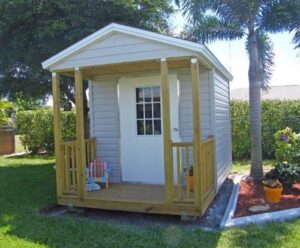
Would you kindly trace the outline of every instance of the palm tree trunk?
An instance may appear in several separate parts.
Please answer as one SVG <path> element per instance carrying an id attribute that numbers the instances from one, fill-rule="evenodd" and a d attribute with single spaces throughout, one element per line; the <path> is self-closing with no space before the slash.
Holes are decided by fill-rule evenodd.
<path id="1" fill-rule="evenodd" d="M 250 122 L 251 144 L 251 165 L 250 176 L 253 178 L 263 178 L 262 157 L 262 146 L 261 115 L 261 93 L 262 77 L 262 73 L 259 64 L 259 60 L 257 44 L 256 35 L 253 29 L 249 31 L 248 39 L 249 45 L 249 69 L 248 73 L 249 81 L 249 93 L 250 115 Z"/>

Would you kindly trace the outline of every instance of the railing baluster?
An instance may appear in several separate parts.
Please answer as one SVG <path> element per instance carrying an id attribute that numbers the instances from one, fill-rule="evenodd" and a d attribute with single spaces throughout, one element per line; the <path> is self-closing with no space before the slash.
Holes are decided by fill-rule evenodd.
<path id="1" fill-rule="evenodd" d="M 71 146 L 71 159 L 72 175 L 72 187 L 75 191 L 75 183 L 76 185 L 75 180 L 75 155 L 74 157 L 75 153 L 74 155 L 75 151 L 74 153 L 75 148 L 74 150 L 75 145 L 73 143 Z"/>
<path id="2" fill-rule="evenodd" d="M 86 142 L 86 155 L 87 163 L 86 163 L 89 167 L 90 161 L 90 143 L 88 142 Z"/>
<path id="3" fill-rule="evenodd" d="M 181 154 L 181 147 L 176 147 L 177 157 L 177 186 L 178 196 L 181 200 L 182 196 L 182 184 L 181 180 L 182 174 L 182 163 L 181 159 L 182 161 Z"/>
<path id="4" fill-rule="evenodd" d="M 75 183 L 74 182 L 75 186 L 75 191 L 79 190 L 78 189 L 78 185 L 77 174 L 78 174 L 77 169 L 77 160 L 76 149 L 77 151 L 76 147 L 76 143 L 73 144 L 74 156 L 74 167 L 75 171 L 74 169 Z"/>
<path id="5" fill-rule="evenodd" d="M 69 191 L 70 190 L 69 175 L 69 164 L 68 160 L 69 162 L 68 149 L 68 145 L 64 147 L 64 151 L 65 155 L 64 157 L 65 163 L 65 177 L 66 187 L 66 191 Z"/>
<path id="6" fill-rule="evenodd" d="M 66 165 L 65 167 L 65 151 L 64 146 L 61 146 L 61 163 L 62 169 L 61 167 L 62 174 L 63 172 L 62 178 L 65 178 L 65 173 L 66 175 L 65 169 Z M 64 191 L 68 190 L 66 188 L 66 184 L 65 180 L 62 180 L 62 185 L 63 191 Z M 56 166 L 58 166 L 57 164 Z M 56 169 L 58 169 L 57 167 Z"/>
<path id="7" fill-rule="evenodd" d="M 94 160 L 96 159 L 96 154 L 95 156 L 96 152 L 96 141 L 94 138 L 91 143 L 91 160 L 95 161 Z"/>
<path id="8" fill-rule="evenodd" d="M 209 143 L 208 143 L 203 147 L 204 151 L 204 154 L 203 169 L 204 172 L 202 173 L 206 176 L 203 177 L 203 181 L 204 189 L 207 190 L 208 188 L 207 180 L 210 175 L 209 175 L 207 170 L 208 156 L 207 150 Z"/>
<path id="9" fill-rule="evenodd" d="M 189 146 L 187 146 L 185 147 L 186 163 L 186 197 L 189 198 L 190 196 L 190 188 L 189 181 L 190 165 L 190 161 Z"/>

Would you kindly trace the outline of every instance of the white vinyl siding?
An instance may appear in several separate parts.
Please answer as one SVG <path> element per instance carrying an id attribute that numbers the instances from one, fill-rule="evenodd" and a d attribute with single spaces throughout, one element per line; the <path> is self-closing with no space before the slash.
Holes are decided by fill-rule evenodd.
<path id="1" fill-rule="evenodd" d="M 74 55 L 67 58 L 62 62 L 50 68 L 53 70 L 63 69 L 79 67 L 100 65 L 145 60 L 165 58 L 171 57 L 190 56 L 195 54 L 195 52 L 173 46 L 136 37 L 118 33 L 112 35 L 85 48 Z"/>
<path id="2" fill-rule="evenodd" d="M 113 182 L 121 182 L 121 176 L 119 152 L 119 118 L 118 109 L 117 86 L 117 79 L 101 79 L 90 83 L 90 100 L 91 136 L 94 136 L 96 139 L 96 150 L 97 158 L 107 161 L 110 171 L 110 180 Z"/>
<path id="3" fill-rule="evenodd" d="M 192 97 L 192 91 L 191 72 L 180 72 L 178 78 L 179 76 L 180 88 L 180 131 L 182 140 L 187 142 L 193 140 L 193 114 Z M 206 138 L 210 135 L 212 135 L 211 110 L 210 96 L 211 96 L 210 90 L 209 73 L 208 71 L 200 72 L 200 95 L 201 117 L 200 115 L 201 123 L 201 129 L 202 139 Z"/>
<path id="4" fill-rule="evenodd" d="M 230 171 L 232 162 L 231 139 L 231 128 L 230 105 L 230 98 L 229 83 L 219 72 L 215 71 L 214 77 L 215 85 L 214 83 L 215 106 L 215 128 L 216 150 L 216 155 L 217 177 L 217 189 L 219 189 Z"/>
<path id="5" fill-rule="evenodd" d="M 232 162 L 231 149 L 231 132 L 230 113 L 229 90 L 229 82 L 221 76 L 218 72 L 211 71 L 201 71 L 200 75 L 201 85 L 200 91 L 201 93 L 201 127 L 203 140 L 212 134 L 215 136 L 216 146 L 216 168 L 217 190 L 226 178 L 230 170 Z M 121 182 L 121 178 L 119 132 L 119 115 L 117 87 L 117 79 L 99 79 L 90 84 L 90 102 L 91 134 L 97 138 L 97 157 L 107 161 L 111 170 L 110 175 L 113 182 Z M 180 137 L 182 141 L 192 141 L 193 137 L 192 93 L 191 74 L 188 70 L 178 71 L 179 88 L 180 95 L 179 98 L 179 109 Z"/>

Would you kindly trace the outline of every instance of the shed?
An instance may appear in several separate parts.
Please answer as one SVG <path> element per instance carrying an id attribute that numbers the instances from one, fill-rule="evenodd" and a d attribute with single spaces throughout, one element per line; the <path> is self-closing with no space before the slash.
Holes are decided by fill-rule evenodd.
<path id="1" fill-rule="evenodd" d="M 213 54 L 203 45 L 139 29 L 112 23 L 55 55 L 42 63 L 43 68 L 52 71 L 54 114 L 57 198 L 59 204 L 104 209 L 169 214 L 202 216 L 230 171 L 232 162 L 229 83 L 232 79 L 231 75 Z M 61 140 L 60 113 L 60 75 L 75 77 L 76 105 L 76 140 L 67 142 Z M 109 186 L 96 191 L 87 191 L 87 179 L 90 172 L 86 170 L 95 159 L 106 162 L 109 169 Z M 90 131 L 91 137 L 84 137 L 83 104 L 83 80 L 89 80 Z"/>

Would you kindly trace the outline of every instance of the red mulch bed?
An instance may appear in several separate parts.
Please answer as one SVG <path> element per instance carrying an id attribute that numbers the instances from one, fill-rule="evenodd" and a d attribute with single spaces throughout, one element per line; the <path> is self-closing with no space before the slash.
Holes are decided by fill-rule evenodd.
<path id="1" fill-rule="evenodd" d="M 234 217 L 239 217 L 252 215 L 261 213 L 277 211 L 291 208 L 295 208 L 300 207 L 300 183 L 294 184 L 292 190 L 284 190 L 282 193 L 280 202 L 275 204 L 271 204 L 267 202 L 265 196 L 263 188 L 261 181 L 256 181 L 249 179 L 240 181 L 240 193 L 239 193 L 237 205 Z M 269 211 L 259 212 L 254 213 L 248 210 L 250 206 L 257 205 L 266 205 L 267 203 L 270 207 Z"/>

